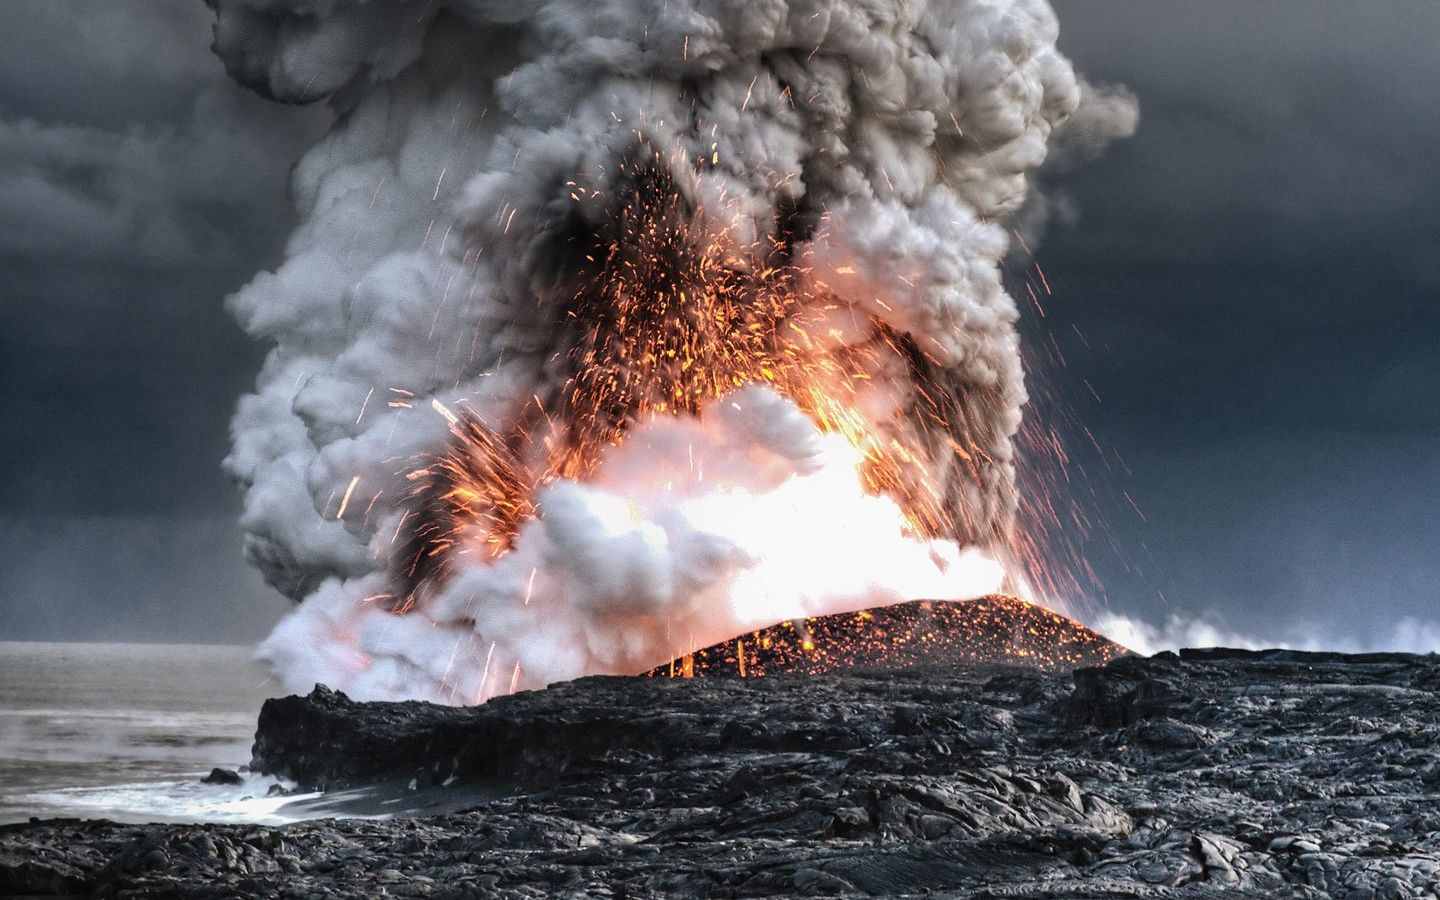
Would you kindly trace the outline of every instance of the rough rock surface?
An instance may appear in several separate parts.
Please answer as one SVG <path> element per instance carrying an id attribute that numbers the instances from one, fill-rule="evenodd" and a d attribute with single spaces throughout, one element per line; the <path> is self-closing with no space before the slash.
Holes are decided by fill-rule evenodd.
<path id="1" fill-rule="evenodd" d="M 999 594 L 964 602 L 920 601 L 777 624 L 674 660 L 649 672 L 651 676 L 813 674 L 867 667 L 893 669 L 920 665 L 1013 662 L 1040 669 L 1068 672 L 1080 667 L 1100 665 L 1132 652 L 1071 618 L 1011 595 Z"/>
<path id="2" fill-rule="evenodd" d="M 262 718 L 255 763 L 314 785 L 339 786 L 399 775 L 417 782 L 504 782 L 511 791 L 461 814 L 389 820 L 311 821 L 279 828 L 44 822 L 0 828 L 0 883 L 17 894 L 99 893 L 129 896 L 458 896 L 577 897 L 900 895 L 1035 898 L 1260 896 L 1377 898 L 1435 896 L 1440 883 L 1440 657 L 1189 650 L 1150 658 L 1128 657 L 1071 675 L 989 664 L 741 679 L 592 678 L 459 711 L 414 704 L 355 704 L 329 691 L 269 703 Z"/>

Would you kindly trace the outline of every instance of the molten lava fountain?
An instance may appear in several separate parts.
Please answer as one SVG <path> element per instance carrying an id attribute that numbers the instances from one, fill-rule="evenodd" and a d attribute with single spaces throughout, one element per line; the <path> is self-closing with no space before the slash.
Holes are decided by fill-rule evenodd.
<path id="1" fill-rule="evenodd" d="M 235 78 L 279 101 L 328 101 L 338 113 L 334 130 L 297 165 L 293 187 L 302 222 L 278 271 L 261 275 L 231 300 L 246 330 L 274 343 L 255 394 L 241 401 L 228 468 L 246 488 L 247 553 L 274 585 L 302 602 L 259 649 L 290 690 L 324 682 L 362 699 L 412 697 L 464 704 L 589 673 L 638 673 L 697 648 L 780 622 L 924 598 L 960 601 L 997 591 L 1007 573 L 1023 579 L 1030 542 L 1016 536 L 1013 443 L 1025 399 L 1013 303 L 997 274 L 1032 169 L 1044 160 L 1051 135 L 1091 95 L 1057 51 L 1054 13 L 1037 0 L 853 3 L 848 0 L 537 0 L 522 12 L 485 0 L 397 3 L 216 0 L 216 49 Z M 1126 116 L 1083 115 L 1090 144 L 1124 130 Z"/>

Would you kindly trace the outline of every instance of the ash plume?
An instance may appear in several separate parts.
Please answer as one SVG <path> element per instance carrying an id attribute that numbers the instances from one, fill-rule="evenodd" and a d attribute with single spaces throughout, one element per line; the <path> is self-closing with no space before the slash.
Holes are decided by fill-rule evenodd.
<path id="1" fill-rule="evenodd" d="M 245 488 L 246 553 L 276 588 L 303 602 L 259 651 L 295 690 L 321 680 L 362 697 L 412 696 L 463 703 L 590 672 L 641 671 L 675 655 L 775 621 L 921 597 L 968 598 L 997 588 L 1016 510 L 1013 445 L 1025 398 L 1013 304 L 998 275 L 1012 225 L 1053 136 L 1087 99 L 1073 70 L 1056 49 L 1057 19 L 1042 0 L 852 3 L 847 0 L 538 0 L 524 5 L 483 0 L 215 0 L 215 49 L 235 79 L 280 102 L 331 104 L 337 124 L 296 166 L 291 186 L 302 221 L 278 270 L 260 275 L 230 300 L 247 332 L 273 344 L 254 393 L 240 402 L 227 468 Z M 1133 104 L 1114 92 L 1085 107 L 1083 147 L 1093 148 L 1133 127 Z"/>

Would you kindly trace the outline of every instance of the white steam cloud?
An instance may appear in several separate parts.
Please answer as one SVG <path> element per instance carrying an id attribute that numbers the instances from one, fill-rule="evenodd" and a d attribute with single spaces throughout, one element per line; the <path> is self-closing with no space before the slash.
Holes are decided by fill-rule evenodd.
<path id="1" fill-rule="evenodd" d="M 1220 647 L 1255 650 L 1268 649 L 1286 649 L 1341 652 L 1404 652 L 1425 654 L 1440 652 L 1440 623 L 1407 616 L 1394 621 L 1389 628 L 1360 639 L 1293 627 L 1280 635 L 1238 631 L 1231 626 L 1215 611 L 1194 617 L 1171 612 L 1159 626 L 1128 615 L 1107 611 L 1093 617 L 1092 626 L 1118 643 L 1142 655 L 1188 648 Z"/>
<path id="2" fill-rule="evenodd" d="M 303 602 L 260 650 L 292 690 L 323 681 L 362 697 L 420 697 L 462 703 L 591 672 L 637 672 L 698 646 L 780 620 L 920 597 L 964 599 L 996 589 L 1000 570 L 967 544 L 1001 553 L 1014 508 L 1012 444 L 1025 398 L 1012 303 L 998 275 L 1015 216 L 1054 133 L 1083 103 L 1081 83 L 1056 48 L 1057 19 L 1043 0 L 749 0 L 415 0 L 209 0 L 217 13 L 215 49 L 235 78 L 277 101 L 331 103 L 337 126 L 298 163 L 291 185 L 302 220 L 282 265 L 236 293 L 231 306 L 247 332 L 274 345 L 252 394 L 239 405 L 228 469 L 245 487 L 246 554 L 278 589 Z M 455 410 L 503 431 L 530 399 L 564 392 L 556 355 L 572 337 L 565 305 L 572 293 L 578 242 L 603 231 L 647 152 L 694 215 L 685 227 L 744 247 L 783 243 L 807 293 L 824 298 L 827 342 L 842 350 L 873 345 L 877 327 L 902 336 L 945 391 L 952 421 L 930 424 L 899 359 L 861 372 L 860 408 L 870 433 L 921 448 L 912 474 L 953 513 L 953 534 L 915 536 L 897 502 L 861 490 L 858 452 L 769 388 L 744 387 L 696 412 L 640 419 L 583 481 L 551 480 L 534 497 L 540 515 L 521 526 L 510 552 L 492 561 L 457 553 L 449 581 L 401 615 L 376 598 L 394 592 L 393 545 L 410 520 L 408 473 L 448 444 Z M 1082 144 L 1091 149 L 1134 127 L 1133 102 L 1112 92 L 1084 107 Z"/>

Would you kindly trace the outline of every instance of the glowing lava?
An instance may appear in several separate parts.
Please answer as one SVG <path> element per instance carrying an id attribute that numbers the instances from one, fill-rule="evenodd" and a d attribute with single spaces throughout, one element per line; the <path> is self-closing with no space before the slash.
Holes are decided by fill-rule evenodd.
<path id="1" fill-rule="evenodd" d="M 997 595 L 963 603 L 921 601 L 876 609 L 780 623 L 682 656 L 647 673 L 652 676 L 685 677 L 724 676 L 757 677 L 786 674 L 819 674 L 840 669 L 895 669 L 927 664 L 942 666 L 957 663 L 1015 663 L 1050 670 L 1065 670 L 1103 664 L 1131 651 L 1073 620 L 1013 596 Z"/>

